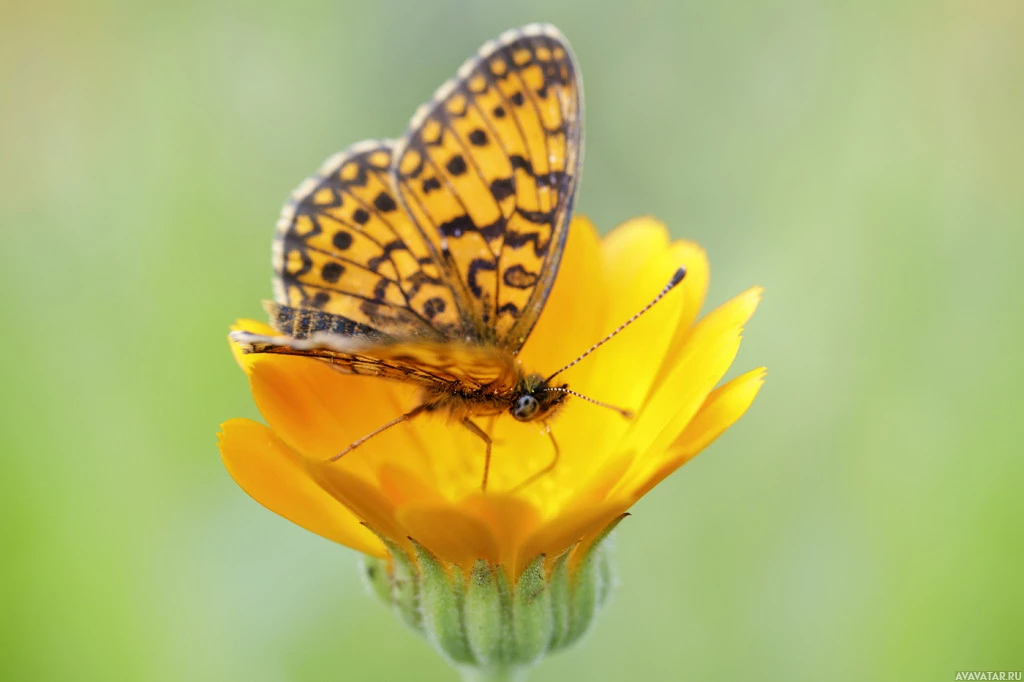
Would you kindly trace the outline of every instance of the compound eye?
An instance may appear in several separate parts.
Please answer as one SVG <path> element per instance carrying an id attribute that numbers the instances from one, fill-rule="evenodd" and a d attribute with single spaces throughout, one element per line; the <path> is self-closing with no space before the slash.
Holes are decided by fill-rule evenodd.
<path id="1" fill-rule="evenodd" d="M 521 421 L 529 421 L 536 413 L 540 406 L 538 400 L 533 396 L 529 394 L 524 394 L 518 398 L 512 408 L 511 412 L 514 418 Z"/>

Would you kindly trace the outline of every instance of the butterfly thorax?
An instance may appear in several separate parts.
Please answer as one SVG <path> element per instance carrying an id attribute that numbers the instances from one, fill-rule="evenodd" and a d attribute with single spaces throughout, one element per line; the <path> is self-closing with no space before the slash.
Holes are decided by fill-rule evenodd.
<path id="1" fill-rule="evenodd" d="M 428 388 L 424 391 L 423 405 L 427 411 L 444 413 L 453 421 L 460 421 L 468 417 L 498 415 L 507 412 L 520 422 L 537 421 L 552 418 L 564 402 L 567 395 L 564 391 L 552 390 L 543 376 L 535 373 L 527 374 L 517 367 L 514 382 L 498 382 L 478 390 L 436 390 Z M 565 389 L 564 385 L 557 388 Z"/>

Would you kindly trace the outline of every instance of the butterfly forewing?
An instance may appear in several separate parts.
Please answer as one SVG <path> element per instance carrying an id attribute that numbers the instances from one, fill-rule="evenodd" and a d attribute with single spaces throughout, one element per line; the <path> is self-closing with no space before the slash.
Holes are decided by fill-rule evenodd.
<path id="1" fill-rule="evenodd" d="M 522 345 L 539 316 L 556 275 L 566 236 L 578 179 L 581 158 L 582 104 L 578 70 L 564 37 L 549 26 L 532 26 L 512 31 L 485 45 L 414 117 L 407 135 L 395 145 L 394 177 L 400 200 L 441 256 L 440 266 L 456 289 L 457 304 L 479 342 L 495 344 L 516 352 Z"/>
<path id="2" fill-rule="evenodd" d="M 439 339 L 460 335 L 462 323 L 452 290 L 438 264 L 436 248 L 399 204 L 391 180 L 392 141 L 366 141 L 328 159 L 318 174 L 299 186 L 283 209 L 274 246 L 275 301 L 291 308 L 310 308 L 332 314 L 397 337 Z"/>
<path id="3" fill-rule="evenodd" d="M 486 45 L 415 114 L 406 135 L 398 141 L 366 141 L 328 159 L 316 175 L 301 185 L 283 209 L 274 245 L 275 299 L 267 308 L 280 337 L 237 332 L 232 336 L 247 352 L 301 355 L 327 361 L 338 371 L 400 380 L 426 387 L 432 410 L 446 404 L 477 405 L 470 413 L 487 413 L 511 399 L 523 377 L 515 357 L 540 315 L 556 275 L 568 229 L 581 163 L 582 93 L 578 70 L 565 39 L 551 26 L 533 25 L 507 32 Z"/>

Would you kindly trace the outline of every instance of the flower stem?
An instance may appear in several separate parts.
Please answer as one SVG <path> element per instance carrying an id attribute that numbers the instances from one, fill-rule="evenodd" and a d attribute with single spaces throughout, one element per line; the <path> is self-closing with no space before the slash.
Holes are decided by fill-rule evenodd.
<path id="1" fill-rule="evenodd" d="M 527 675 L 528 669 L 524 667 L 509 667 L 489 668 L 467 667 L 459 667 L 461 678 L 463 682 L 525 682 Z"/>

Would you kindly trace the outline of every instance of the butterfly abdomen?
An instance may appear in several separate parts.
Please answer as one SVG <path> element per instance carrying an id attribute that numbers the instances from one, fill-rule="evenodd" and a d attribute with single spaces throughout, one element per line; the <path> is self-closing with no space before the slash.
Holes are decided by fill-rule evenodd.
<path id="1" fill-rule="evenodd" d="M 424 393 L 423 404 L 427 411 L 442 414 L 452 422 L 460 422 L 468 418 L 501 414 L 507 411 L 511 404 L 511 393 L 507 391 L 503 394 L 489 393 L 484 390 L 470 392 L 454 391 L 433 391 L 429 390 Z"/>

